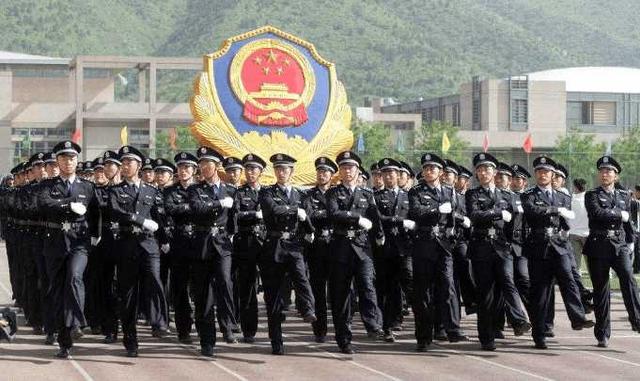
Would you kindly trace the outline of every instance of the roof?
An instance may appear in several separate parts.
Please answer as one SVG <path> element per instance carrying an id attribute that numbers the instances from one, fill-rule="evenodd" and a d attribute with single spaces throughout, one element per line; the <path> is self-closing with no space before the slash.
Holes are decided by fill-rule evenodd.
<path id="1" fill-rule="evenodd" d="M 0 51 L 0 63 L 5 64 L 38 64 L 67 65 L 71 62 L 69 58 L 51 57 L 13 52 L 5 51 Z"/>
<path id="2" fill-rule="evenodd" d="M 595 92 L 618 93 L 640 93 L 640 69 L 628 67 L 573 67 L 569 68 L 555 69 L 529 73 L 528 77 L 530 81 L 562 81 L 566 83 L 566 92 Z"/>

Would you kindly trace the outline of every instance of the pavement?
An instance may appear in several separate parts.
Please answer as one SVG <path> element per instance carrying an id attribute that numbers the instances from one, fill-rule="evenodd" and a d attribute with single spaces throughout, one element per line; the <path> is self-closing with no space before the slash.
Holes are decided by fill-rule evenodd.
<path id="1" fill-rule="evenodd" d="M 549 350 L 535 350 L 529 336 L 516 337 L 509 331 L 505 331 L 506 339 L 497 341 L 497 352 L 480 351 L 475 328 L 475 316 L 463 317 L 463 326 L 472 341 L 460 343 L 436 342 L 424 353 L 416 353 L 413 335 L 413 316 L 407 317 L 396 343 L 383 343 L 368 339 L 358 315 L 354 319 L 354 343 L 356 355 L 340 354 L 331 336 L 325 345 L 313 342 L 312 329 L 292 311 L 287 313 L 285 328 L 286 356 L 271 356 L 263 303 L 261 307 L 259 331 L 255 345 L 218 343 L 215 358 L 200 357 L 198 345 L 181 345 L 173 335 L 162 339 L 152 337 L 149 327 L 140 327 L 140 357 L 127 359 L 121 343 L 108 345 L 101 343 L 101 336 L 86 335 L 75 343 L 70 360 L 62 360 L 54 357 L 58 347 L 44 345 L 44 336 L 34 336 L 29 328 L 21 324 L 17 338 L 12 343 L 0 342 L 0 380 L 107 380 L 111 381 L 170 380 L 332 380 L 515 380 L 638 380 L 640 369 L 640 334 L 632 332 L 622 300 L 615 298 L 612 308 L 613 333 L 609 348 L 596 348 L 592 330 L 572 331 L 559 293 L 556 308 L 556 338 L 548 340 Z M 0 248 L 0 308 L 11 305 L 6 255 L 3 244 Z"/>

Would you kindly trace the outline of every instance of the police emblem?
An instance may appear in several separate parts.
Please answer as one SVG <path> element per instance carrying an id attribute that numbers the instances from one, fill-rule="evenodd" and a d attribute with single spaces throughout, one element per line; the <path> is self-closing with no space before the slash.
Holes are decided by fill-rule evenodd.
<path id="1" fill-rule="evenodd" d="M 181 156 L 182 159 L 185 159 L 187 157 L 186 153 L 182 153 Z"/>
<path id="2" fill-rule="evenodd" d="M 541 163 L 544 164 L 546 163 L 546 158 L 544 157 L 543 156 L 540 160 Z"/>
<path id="3" fill-rule="evenodd" d="M 241 157 L 250 151 L 262 157 L 268 157 L 279 151 L 298 158 L 297 168 L 293 176 L 293 183 L 308 184 L 315 182 L 315 159 L 320 156 L 334 157 L 352 146 L 353 136 L 350 128 L 351 112 L 344 87 L 337 77 L 334 64 L 321 57 L 312 44 L 271 26 L 266 26 L 237 36 L 227 39 L 218 51 L 204 56 L 204 69 L 195 82 L 191 108 L 194 119 L 190 129 L 200 143 L 214 148 L 224 155 Z M 275 179 L 270 167 L 264 174 L 268 181 Z"/>
<path id="4" fill-rule="evenodd" d="M 124 153 L 128 153 L 129 152 L 129 148 L 125 146 L 123 149 L 123 151 Z"/>
<path id="5" fill-rule="evenodd" d="M 67 141 L 66 143 L 65 141 L 64 147 L 67 148 L 71 148 L 71 142 Z"/>
<path id="6" fill-rule="evenodd" d="M 608 157 L 605 156 L 603 159 L 603 163 L 608 163 L 609 161 Z"/>
<path id="7" fill-rule="evenodd" d="M 162 160 L 161 159 L 157 159 L 156 162 L 157 165 L 161 165 L 162 164 Z"/>

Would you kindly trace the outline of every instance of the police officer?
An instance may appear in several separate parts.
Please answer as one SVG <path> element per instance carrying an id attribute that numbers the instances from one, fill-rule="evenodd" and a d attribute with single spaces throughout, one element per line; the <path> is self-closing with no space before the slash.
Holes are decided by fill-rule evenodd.
<path id="1" fill-rule="evenodd" d="M 263 171 L 266 166 L 266 162 L 256 154 L 246 154 L 241 161 L 241 165 L 244 169 L 246 183 L 237 189 L 234 199 L 234 205 L 237 224 L 237 234 L 234 239 L 234 248 L 232 260 L 232 266 L 235 279 L 235 290 L 237 307 L 244 343 L 254 343 L 258 325 L 257 276 L 258 260 L 264 244 L 266 232 L 263 215 L 259 202 L 259 193 L 261 189 L 260 179 Z"/>
<path id="2" fill-rule="evenodd" d="M 228 184 L 238 188 L 241 186 L 241 179 L 243 167 L 242 162 L 239 158 L 230 156 L 224 159 L 222 164 L 225 172 L 225 182 Z"/>
<path id="3" fill-rule="evenodd" d="M 427 346 L 432 343 L 434 326 L 438 321 L 443 324 L 448 338 L 451 342 L 466 341 L 467 337 L 460 331 L 460 315 L 453 275 L 452 247 L 455 234 L 454 223 L 464 223 L 468 226 L 469 220 L 454 214 L 455 195 L 453 188 L 440 184 L 440 179 L 445 163 L 438 155 L 427 153 L 421 156 L 423 182 L 409 190 L 409 218 L 415 222 L 416 236 L 413 248 L 413 261 L 414 297 L 412 302 L 416 325 L 415 332 L 418 351 L 425 351 Z"/>
<path id="4" fill-rule="evenodd" d="M 153 165 L 154 159 L 149 157 L 145 157 L 147 158 L 143 158 L 143 162 L 139 172 L 141 173 L 140 177 L 143 182 L 150 185 L 153 185 L 155 181 L 155 173 L 153 169 Z"/>
<path id="5" fill-rule="evenodd" d="M 384 183 L 382 175 L 382 172 L 381 172 L 377 162 L 373 163 L 370 167 L 371 178 L 372 182 L 371 187 L 374 191 L 380 190 L 384 188 Z"/>
<path id="6" fill-rule="evenodd" d="M 580 294 L 571 270 L 572 250 L 569 245 L 567 232 L 569 228 L 566 220 L 575 217 L 570 208 L 570 202 L 553 189 L 551 183 L 556 163 L 550 158 L 541 155 L 533 161 L 537 185 L 524 192 L 521 197 L 528 231 L 523 248 L 523 253 L 528 259 L 530 282 L 530 310 L 533 326 L 532 335 L 537 349 L 547 349 L 545 336 L 547 313 L 549 307 L 550 293 L 554 291 L 552 286 L 553 277 L 557 280 L 573 329 L 578 330 L 591 327 L 595 324 L 585 318 L 585 311 L 580 299 Z"/>
<path id="7" fill-rule="evenodd" d="M 227 343 L 238 342 L 232 331 L 235 324 L 233 297 L 233 286 L 231 277 L 232 253 L 232 245 L 231 238 L 235 232 L 233 199 L 237 188 L 222 182 L 217 174 L 223 159 L 222 155 L 210 147 L 200 147 L 197 153 L 199 167 L 204 180 L 188 189 L 191 212 L 195 222 L 196 240 L 200 248 L 200 257 L 192 264 L 196 326 L 199 335 L 202 355 L 210 357 L 214 355 L 213 351 L 216 341 L 215 319 L 216 303 L 219 316 L 220 328 Z"/>
<path id="8" fill-rule="evenodd" d="M 525 232 L 524 215 L 524 210 L 522 206 L 522 195 L 527 186 L 527 182 L 531 175 L 525 168 L 517 164 L 512 164 L 511 168 L 513 176 L 511 183 L 511 189 L 513 193 L 514 208 L 514 215 L 512 221 L 509 225 L 508 231 L 511 244 L 514 266 L 514 282 L 527 311 L 529 311 L 529 303 L 530 281 L 528 267 L 528 260 L 522 253 L 522 247 L 524 243 Z"/>
<path id="9" fill-rule="evenodd" d="M 87 264 L 91 229 L 86 211 L 94 212 L 95 206 L 93 184 L 76 176 L 76 168 L 80 147 L 72 141 L 62 141 L 53 148 L 60 171 L 60 176 L 43 181 L 42 185 L 38 193 L 38 206 L 46 217 L 46 232 L 45 259 L 49 281 L 47 297 L 50 301 L 51 308 L 49 312 L 54 317 L 58 330 L 58 342 L 60 349 L 56 356 L 67 359 L 73 344 L 72 330 L 85 326 L 84 308 L 85 294 L 83 276 Z"/>
<path id="10" fill-rule="evenodd" d="M 492 351 L 496 350 L 495 341 L 496 319 L 501 313 L 498 309 L 498 299 L 495 293 L 496 288 L 500 288 L 507 309 L 511 311 L 513 328 L 515 335 L 519 336 L 529 331 L 531 327 L 524 312 L 520 306 L 520 300 L 513 279 L 513 258 L 504 225 L 512 221 L 513 211 L 510 195 L 495 186 L 495 177 L 498 161 L 491 155 L 487 153 L 481 153 L 474 156 L 473 161 L 479 186 L 468 191 L 465 196 L 467 214 L 474 225 L 469 244 L 469 256 L 472 262 L 472 268 L 478 291 L 478 331 L 482 349 Z"/>
<path id="11" fill-rule="evenodd" d="M 324 343 L 327 335 L 327 290 L 331 261 L 330 245 L 332 230 L 327 210 L 327 192 L 331 185 L 332 176 L 337 172 L 337 166 L 329 157 L 319 157 L 314 162 L 316 170 L 316 181 L 315 186 L 307 191 L 307 196 L 305 200 L 305 209 L 310 211 L 309 216 L 316 232 L 315 239 L 306 252 L 306 258 L 309 270 L 309 278 L 315 300 L 315 313 L 318 321 L 312 323 L 316 343 Z"/>
<path id="12" fill-rule="evenodd" d="M 381 223 L 384 231 L 385 241 L 375 252 L 374 261 L 376 272 L 376 291 L 379 305 L 382 311 L 384 333 L 386 342 L 394 342 L 393 329 L 399 327 L 402 321 L 403 292 L 409 300 L 413 300 L 413 281 L 411 256 L 412 248 L 412 232 L 415 227 L 415 222 L 408 217 L 409 209 L 409 201 L 408 192 L 398 186 L 398 175 L 401 165 L 398 161 L 392 158 L 384 158 L 377 163 L 382 173 L 385 188 L 374 192 L 374 198 L 380 214 Z"/>
<path id="13" fill-rule="evenodd" d="M 305 322 L 312 323 L 317 320 L 314 310 L 315 302 L 307 275 L 303 256 L 304 240 L 313 241 L 313 227 L 304 206 L 304 195 L 297 189 L 291 186 L 290 182 L 296 160 L 292 157 L 283 153 L 277 153 L 270 157 L 276 176 L 276 184 L 260 189 L 259 200 L 267 230 L 267 236 L 260 260 L 260 269 L 264 287 L 264 296 L 267 307 L 268 326 L 273 355 L 284 355 L 284 349 L 281 325 L 283 301 L 282 294 L 284 283 L 288 274 L 296 293 L 296 305 Z"/>
<path id="14" fill-rule="evenodd" d="M 332 313 L 337 343 L 342 353 L 351 354 L 355 352 L 351 344 L 352 336 L 350 325 L 351 314 L 350 291 L 353 280 L 358 291 L 360 313 L 368 333 L 383 339 L 382 320 L 374 285 L 375 275 L 369 232 L 373 228 L 373 236 L 379 245 L 384 245 L 384 233 L 372 191 L 356 186 L 361 160 L 354 152 L 346 151 L 339 154 L 336 159 L 339 169 L 341 184 L 327 191 L 327 208 L 330 221 L 334 229 L 333 239 L 331 243 L 332 260 L 329 283 Z"/>
<path id="15" fill-rule="evenodd" d="M 172 231 L 170 235 L 170 254 L 172 265 L 170 276 L 170 288 L 175 314 L 175 323 L 179 342 L 186 344 L 192 344 L 191 332 L 193 323 L 191 315 L 192 311 L 189 293 L 189 287 L 191 276 L 192 262 L 200 258 L 201 246 L 197 245 L 195 239 L 194 221 L 191 215 L 192 211 L 189 202 L 188 188 L 194 183 L 193 176 L 198 165 L 196 156 L 187 152 L 179 152 L 174 158 L 174 162 L 177 169 L 176 176 L 178 181 L 174 185 L 167 187 L 164 192 L 166 214 L 172 220 Z"/>
<path id="16" fill-rule="evenodd" d="M 607 348 L 611 333 L 609 273 L 611 268 L 615 271 L 620 281 L 620 288 L 633 330 L 640 333 L 640 303 L 636 281 L 632 273 L 632 266 L 633 244 L 634 240 L 633 231 L 629 217 L 631 197 L 628 191 L 615 188 L 617 177 L 621 171 L 621 167 L 615 159 L 609 156 L 603 156 L 597 162 L 598 175 L 600 186 L 590 191 L 585 194 L 585 205 L 589 220 L 589 235 L 585 244 L 584 252 L 587 257 L 590 275 L 594 286 L 594 295 L 596 323 L 594 333 L 600 347 Z"/>
<path id="17" fill-rule="evenodd" d="M 160 252 L 156 233 L 160 227 L 157 221 L 163 221 L 164 208 L 162 196 L 156 188 L 144 182 L 139 178 L 138 173 L 144 157 L 140 151 L 130 146 L 123 146 L 118 151 L 119 159 L 122 163 L 121 170 L 123 181 L 109 189 L 109 201 L 113 219 L 118 222 L 119 236 L 117 243 L 119 256 L 118 269 L 118 289 L 121 305 L 120 312 L 123 334 L 123 341 L 128 357 L 138 357 L 138 342 L 136 326 L 138 310 L 141 304 L 148 302 L 150 307 L 148 317 L 152 327 L 152 334 L 157 337 L 164 337 L 168 332 L 168 322 L 164 313 L 167 309 L 165 296 L 160 279 Z M 140 289 L 144 290 L 145 295 L 141 295 Z"/>
<path id="18" fill-rule="evenodd" d="M 415 174 L 413 170 L 409 164 L 403 161 L 400 161 L 401 166 L 400 167 L 398 182 L 399 187 L 407 191 L 409 191 L 413 185 L 412 181 L 415 176 Z"/>

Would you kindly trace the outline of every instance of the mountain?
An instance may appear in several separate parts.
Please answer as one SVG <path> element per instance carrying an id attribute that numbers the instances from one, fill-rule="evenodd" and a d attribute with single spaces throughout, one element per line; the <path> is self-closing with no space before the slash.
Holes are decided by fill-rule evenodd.
<path id="1" fill-rule="evenodd" d="M 324 57 L 336 63 L 339 77 L 345 83 L 352 105 L 360 105 L 366 95 L 389 96 L 402 100 L 436 96 L 455 92 L 460 83 L 469 81 L 473 75 L 497 77 L 559 67 L 593 65 L 640 66 L 640 3 L 634 0 L 607 2 L 596 0 L 482 0 L 372 0 L 365 2 L 353 0 L 334 1 L 318 0 L 282 1 L 232 0 L 4 0 L 0 5 L 0 49 L 47 55 L 106 54 L 180 56 L 198 56 L 216 50 L 225 38 L 269 24 L 313 42 Z"/>

